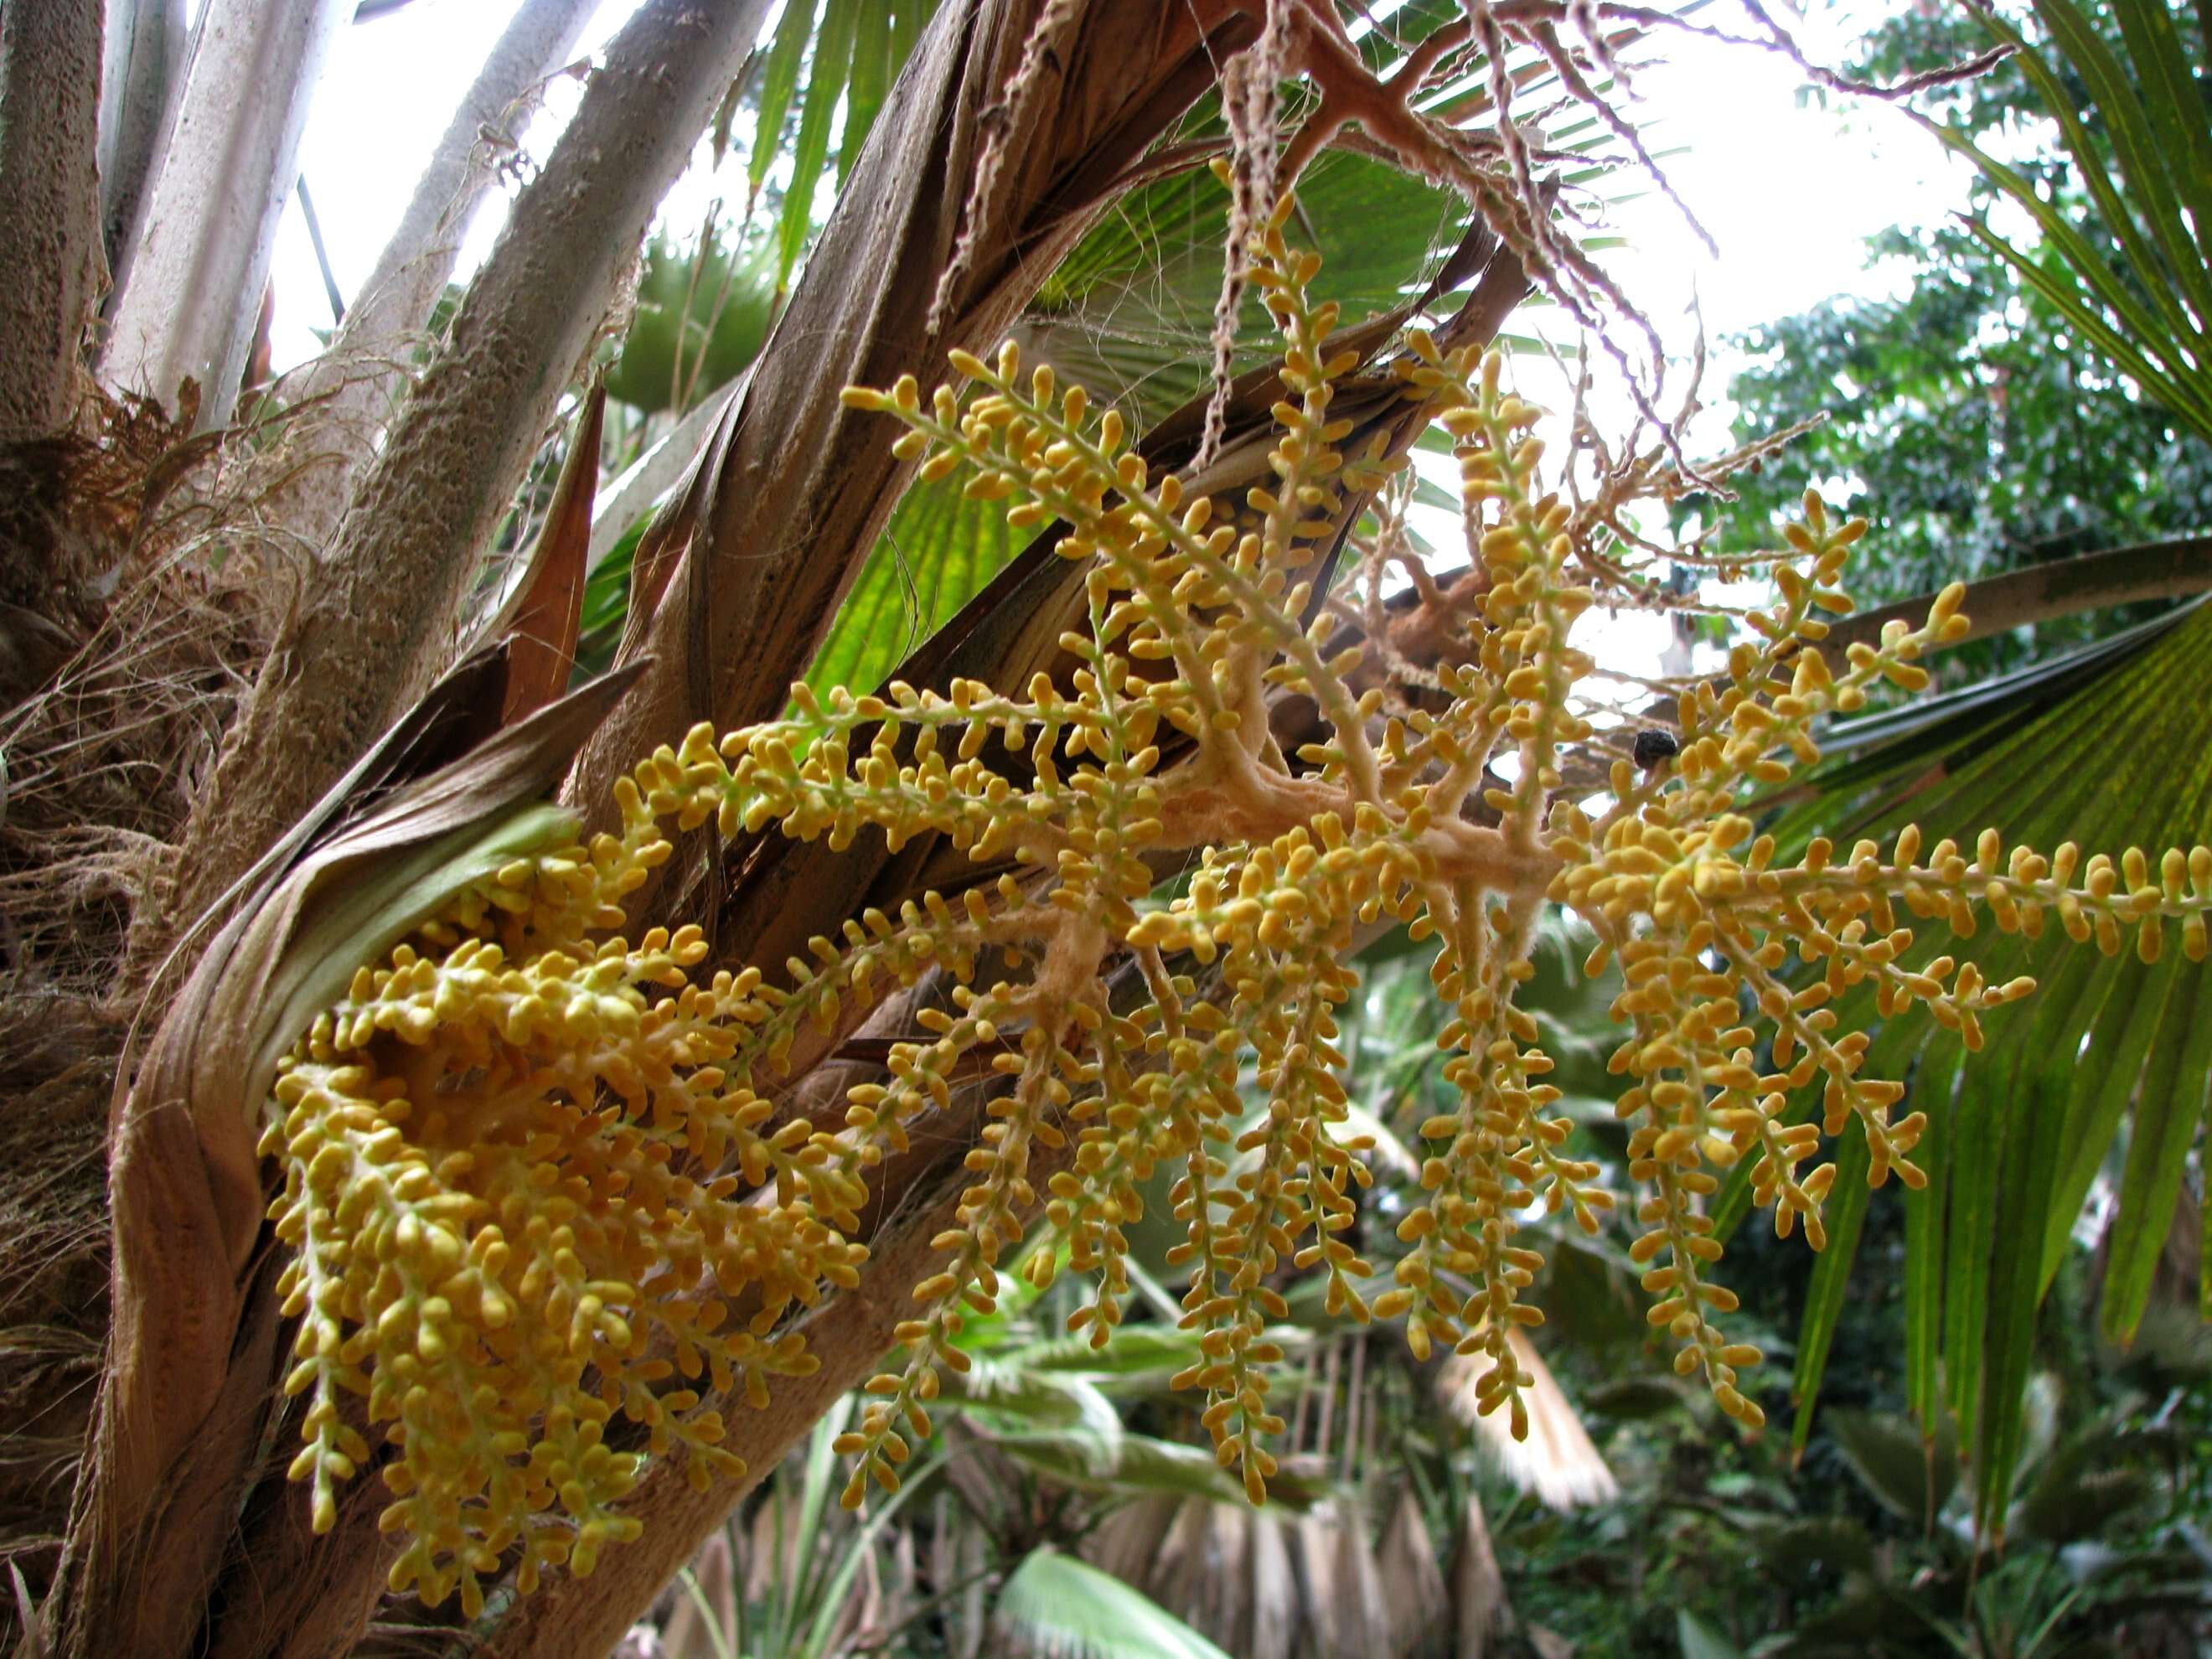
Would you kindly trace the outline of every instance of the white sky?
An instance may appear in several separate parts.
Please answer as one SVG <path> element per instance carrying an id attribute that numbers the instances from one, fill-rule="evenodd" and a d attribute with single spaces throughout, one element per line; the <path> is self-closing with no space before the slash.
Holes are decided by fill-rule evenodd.
<path id="1" fill-rule="evenodd" d="M 1967 170 L 1901 113 L 1878 105 L 1826 107 L 1802 96 L 1802 75 L 1779 56 L 1681 35 L 1656 43 L 1663 58 L 1637 76 L 1632 111 L 1680 194 L 1721 244 L 1716 260 L 1658 192 L 1626 179 L 1606 192 L 1614 200 L 1610 225 L 1632 245 L 1606 258 L 1623 287 L 1680 354 L 1693 338 L 1693 300 L 1714 351 L 1705 386 L 1708 410 L 1692 447 L 1716 450 L 1727 442 L 1728 336 L 1840 294 L 1887 295 L 1899 290 L 1901 273 L 1867 269 L 1863 239 L 1891 225 L 1931 222 L 1966 201 Z M 515 7 L 515 0 L 417 0 L 397 13 L 349 28 L 342 38 L 313 106 L 301 160 L 341 294 L 350 296 L 368 275 L 458 100 Z M 296 199 L 281 227 L 276 250 L 275 363 L 280 370 L 312 356 L 332 318 Z M 1841 64 L 1857 35 L 1902 0 L 1848 0 L 1790 21 L 1814 61 Z M 1605 626 L 1604 659 L 1648 665 L 1664 641 L 1664 624 L 1647 616 Z M 664 216 L 688 240 L 721 186 L 695 167 L 664 204 Z M 574 81 L 556 81 L 524 149 L 542 160 L 580 94 Z M 633 9 L 636 0 L 605 0 L 578 51 L 598 51 Z M 480 215 L 464 256 L 465 269 L 484 257 L 503 215 L 495 202 Z M 1522 363 L 1516 376 L 1535 400 L 1557 407 L 1547 365 Z M 1699 20 L 1741 29 L 1741 17 L 1723 0 Z M 1604 397 L 1601 371 L 1600 412 L 1627 410 L 1626 398 Z M 742 196 L 742 149 L 726 164 Z"/>

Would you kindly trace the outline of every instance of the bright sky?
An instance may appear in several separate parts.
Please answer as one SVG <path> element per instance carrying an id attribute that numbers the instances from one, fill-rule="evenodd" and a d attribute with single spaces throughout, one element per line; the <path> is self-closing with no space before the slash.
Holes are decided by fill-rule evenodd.
<path id="1" fill-rule="evenodd" d="M 420 174 L 487 55 L 519 8 L 518 0 L 415 0 L 413 4 L 342 32 L 316 95 L 301 147 L 301 170 L 312 197 L 339 292 L 349 301 L 367 277 L 406 207 Z M 273 364 L 280 372 L 314 355 L 333 321 L 314 252 L 295 195 L 280 226 L 272 266 L 276 300 L 272 339 Z M 541 160 L 580 94 L 574 81 L 556 81 L 526 143 Z M 578 56 L 599 51 L 635 8 L 636 0 L 605 0 L 578 46 Z M 486 203 L 464 252 L 464 264 L 472 267 L 489 252 L 503 216 L 496 203 Z"/>

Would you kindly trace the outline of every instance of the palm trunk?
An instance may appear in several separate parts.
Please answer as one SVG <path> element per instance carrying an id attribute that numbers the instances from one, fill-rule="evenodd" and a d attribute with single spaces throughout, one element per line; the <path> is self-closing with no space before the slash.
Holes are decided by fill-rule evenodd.
<path id="1" fill-rule="evenodd" d="M 127 276 L 112 308 L 100 368 L 107 382 L 175 408 L 186 380 L 198 386 L 197 425 L 204 430 L 227 423 L 233 411 L 264 295 L 276 229 L 297 173 L 296 161 L 311 100 L 332 41 L 351 15 L 350 0 L 210 0 L 198 32 L 180 96 L 127 258 Z"/>
<path id="2" fill-rule="evenodd" d="M 99 187 L 93 164 L 98 126 L 104 24 L 102 0 L 9 0 L 0 9 L 0 437 L 46 435 L 69 424 L 78 400 L 81 343 L 102 267 Z M 0 571 L 0 598 L 15 599 L 20 583 L 37 580 L 36 573 Z"/>
<path id="3" fill-rule="evenodd" d="M 471 285 L 437 358 L 412 392 L 404 417 L 363 475 L 314 589 L 276 641 L 271 662 L 234 726 L 185 836 L 179 884 L 163 915 L 134 940 L 134 962 L 148 965 L 182 925 L 201 916 L 447 665 L 459 600 L 560 400 L 616 298 L 618 283 L 662 195 L 676 178 L 756 34 L 768 0 L 702 7 L 690 0 L 650 0 L 623 30 L 548 165 L 525 192 L 493 256 Z"/>
<path id="4" fill-rule="evenodd" d="M 106 34 L 99 128 L 98 160 L 105 244 L 112 281 L 119 284 L 125 278 L 125 248 L 137 223 L 144 190 L 160 149 L 174 91 L 184 73 L 187 35 L 185 0 L 106 0 Z"/>
<path id="5" fill-rule="evenodd" d="M 325 548 L 406 385 L 405 356 L 421 340 L 448 282 L 471 220 L 495 179 L 495 152 L 488 150 L 485 136 L 519 130 L 536 106 L 538 86 L 562 65 L 596 7 L 596 0 L 526 0 L 464 97 L 391 237 L 326 351 L 286 385 L 287 401 L 315 406 L 290 440 L 290 449 L 308 458 L 292 472 L 275 510 L 293 538 L 318 550 Z"/>
<path id="6" fill-rule="evenodd" d="M 293 857 L 318 832 L 309 811 L 361 752 L 393 729 L 413 678 L 445 659 L 461 589 L 603 316 L 646 223 L 755 35 L 766 0 L 703 9 L 693 0 L 650 0 L 621 35 L 571 129 L 529 193 L 455 323 L 452 342 L 369 472 L 319 582 L 277 646 L 185 830 L 178 913 L 196 917 L 281 836 Z M 277 1310 L 253 1249 L 263 1203 L 243 1073 L 199 1052 L 226 1024 L 191 999 L 155 1030 L 111 1128 L 110 1186 L 115 1233 L 114 1331 L 58 1582 L 41 1621 L 72 1659 L 113 1654 L 163 1659 L 234 1642 L 240 1595 L 216 1583 L 258 1463 L 276 1378 Z M 325 1604 L 319 1629 L 361 1627 L 380 1586 L 372 1573 L 349 1602 Z M 189 1107 L 210 1066 L 228 1075 L 226 1103 Z M 250 985 L 228 961 L 213 959 L 195 986 Z M 150 963 L 171 937 L 142 909 L 141 945 Z M 564 767 L 580 737 L 570 732 L 559 753 Z M 291 1504 L 283 1519 L 303 1529 L 306 1517 Z"/>

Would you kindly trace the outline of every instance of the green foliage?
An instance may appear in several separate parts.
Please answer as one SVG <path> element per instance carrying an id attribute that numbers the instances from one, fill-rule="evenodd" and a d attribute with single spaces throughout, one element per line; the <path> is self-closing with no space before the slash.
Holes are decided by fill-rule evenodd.
<path id="1" fill-rule="evenodd" d="M 637 295 L 635 316 L 607 377 L 608 394 L 647 414 L 683 410 L 731 380 L 756 357 L 765 339 L 774 310 L 773 251 L 762 244 L 729 246 L 718 226 L 709 224 L 695 246 L 684 251 L 662 234 L 647 246 Z"/>
<path id="2" fill-rule="evenodd" d="M 1911 291 L 1895 301 L 1843 298 L 1752 331 L 1739 342 L 1754 359 L 1730 384 L 1741 439 L 1826 415 L 1828 422 L 1767 461 L 1760 475 L 1735 481 L 1742 501 L 1717 546 L 1751 551 L 1759 528 L 1812 485 L 1830 489 L 1875 525 L 1860 596 L 1876 604 L 2036 563 L 2212 526 L 2212 444 L 2123 358 L 2116 367 L 2109 338 L 2084 325 L 2058 286 L 2065 247 L 2052 240 L 2021 256 L 1973 228 L 1899 228 L 1873 240 L 1870 258 L 1905 262 L 1914 270 Z M 2087 173 L 2110 149 L 2093 88 L 2059 59 L 2033 77 L 2021 58 L 1933 100 L 1962 140 L 2011 151 L 2040 131 L 2068 137 L 2075 147 L 2033 146 L 2010 176 L 2039 190 L 2080 247 L 2112 250 Z M 1859 70 L 1881 79 L 1929 70 L 1989 44 L 1966 10 L 1902 11 L 1869 40 Z M 1946 682 L 1956 684 L 2141 618 L 2142 607 L 2046 622 L 2030 640 L 2002 637 L 1964 647 L 1939 665 Z M 2045 109 L 2053 96 L 2085 111 L 2080 129 L 2060 136 Z M 1975 212 L 1982 216 L 2007 198 L 2002 179 L 1976 175 Z M 2141 284 L 2099 256 L 2117 284 Z M 2118 39 L 2109 8 L 2101 26 Z"/>
<path id="3" fill-rule="evenodd" d="M 1954 1412 L 1977 1455 L 1984 1518 L 2002 1523 L 2039 1306 L 2053 1281 L 2092 1184 L 2126 1149 L 2117 1182 L 2119 1220 L 2104 1294 L 2104 1328 L 2117 1340 L 2136 1328 L 2212 1078 L 2212 1015 L 2200 973 L 2172 958 L 2063 961 L 2063 936 L 2009 939 L 1990 960 L 1990 972 L 2042 974 L 2045 988 L 2028 1028 L 1961 1075 L 1960 1043 L 1951 1035 L 1917 1018 L 1891 1020 L 1876 1040 L 1877 1061 L 1913 1076 L 1912 1105 L 1929 1113 L 1925 1188 L 1904 1199 L 1909 1247 L 1905 1264 L 1906 1401 L 1926 1424 Z M 1994 821 L 2024 836 L 2064 817 L 2083 836 L 2153 835 L 2160 824 L 2203 823 L 2212 803 L 2212 611 L 2202 607 L 2056 694 L 2051 677 L 2030 675 L 2008 699 L 1997 686 L 1953 698 L 1946 718 L 1818 775 L 1818 793 L 1766 825 L 1785 848 L 1808 834 L 1880 836 L 1912 820 L 1936 834 L 1970 821 Z M 1808 1400 L 1820 1380 L 1806 1357 L 1820 1353 L 1849 1298 L 1838 1288 L 1852 1261 L 1840 1237 L 1822 1264 L 1836 1289 L 1815 1296 L 1800 1340 L 1799 1390 Z M 2135 736 L 2116 750 L 2113 732 Z"/>
<path id="4" fill-rule="evenodd" d="M 1901 1409 L 1894 1356 L 1902 1310 L 1899 1296 L 1874 1278 L 1852 1297 L 1836 1332 L 1828 1388 L 1856 1406 L 1823 1413 L 1801 1460 L 1779 1435 L 1747 1441 L 1685 1395 L 1656 1415 L 1599 1410 L 1624 1362 L 1617 1347 L 1548 1349 L 1565 1385 L 1582 1401 L 1625 1490 L 1619 1502 L 1558 1515 L 1532 1509 L 1485 1481 L 1499 1559 L 1520 1623 L 1572 1635 L 1581 1659 L 1887 1656 L 2176 1654 L 2202 1650 L 2212 1583 L 2192 1544 L 2207 1515 L 2195 1464 L 2212 1422 L 2200 1347 L 2132 1372 L 2109 1350 L 2075 1357 L 2064 1373 L 2039 1376 L 2014 1474 L 2019 1491 L 2004 1553 L 1976 1542 L 1971 1493 L 1948 1437 L 1929 1443 Z M 1774 1244 L 1743 1238 L 1731 1250 L 1756 1252 L 1744 1310 L 1787 1323 L 1803 1300 L 1804 1277 Z M 2086 1286 L 2077 1273 L 2040 1323 L 2039 1351 L 2058 1360 Z M 1893 1206 L 1874 1206 L 1862 1249 L 1893 1272 L 1903 1252 Z"/>
<path id="5" fill-rule="evenodd" d="M 864 1401 L 852 1395 L 832 1410 L 678 1579 L 687 1604 L 664 1614 L 656 1639 L 671 1659 L 853 1659 L 863 1655 L 919 1659 L 978 1652 L 1094 1655 L 1100 1659 L 1217 1659 L 1220 1650 L 1156 1604 L 1071 1556 L 1103 1516 L 1147 1496 L 1193 1497 L 1243 1505 L 1242 1486 L 1203 1450 L 1122 1427 L 1117 1409 L 1140 1413 L 1147 1370 L 1168 1357 L 1184 1364 L 1197 1352 L 1195 1337 L 1158 1324 L 1130 1326 L 1102 1349 L 1082 1344 L 1079 1370 L 1070 1343 L 1039 1338 L 1040 1297 L 1024 1292 L 974 1328 L 975 1365 L 942 1400 L 955 1413 L 919 1452 L 902 1490 L 850 1516 L 835 1504 L 836 1443 Z"/>
<path id="6" fill-rule="evenodd" d="M 662 233 L 647 244 L 638 289 L 636 313 L 607 379 L 610 395 L 647 414 L 684 411 L 730 381 L 757 355 L 816 229 L 816 204 L 843 183 L 937 0 L 787 0 L 772 36 L 755 55 L 718 120 L 714 139 L 715 165 L 720 166 L 739 109 L 750 112 L 753 130 L 744 163 L 744 208 L 733 234 L 712 217 L 688 249 Z M 753 210 L 765 199 L 771 210 L 765 224 L 756 226 Z M 788 173 L 777 185 L 777 163 L 788 161 Z"/>
<path id="7" fill-rule="evenodd" d="M 2198 84 L 2202 45 L 2191 46 L 2160 0 L 2116 0 L 2111 10 L 2123 42 L 2117 52 L 2088 11 L 2071 0 L 2036 0 L 2035 16 L 2045 40 L 2033 44 L 2012 22 L 1990 11 L 1980 14 L 1990 34 L 2014 49 L 2045 110 L 2053 117 L 2093 206 L 2087 228 L 1955 125 L 1928 123 L 1947 144 L 1971 159 L 2011 202 L 2033 216 L 2045 246 L 2027 252 L 1978 220 L 1968 228 L 2184 425 L 2212 438 L 2212 375 L 2204 366 L 2212 316 L 2212 132 Z M 2055 52 L 2088 94 L 2083 104 L 2045 52 Z"/>
<path id="8" fill-rule="evenodd" d="M 1141 433 L 1204 392 L 1213 307 L 1220 285 L 1221 232 L 1228 191 L 1208 168 L 1196 167 L 1131 192 L 1075 249 L 1036 296 L 1017 333 L 1028 354 L 1127 412 Z M 916 481 L 906 490 L 833 623 L 807 675 L 812 688 L 875 689 L 914 648 L 951 619 L 1035 539 L 1036 530 L 1017 531 L 992 504 L 964 495 L 959 480 Z M 1367 157 L 1336 153 L 1320 159 L 1301 185 L 1299 216 L 1288 229 L 1293 244 L 1324 255 L 1314 295 L 1355 319 L 1395 307 L 1459 230 L 1462 216 L 1446 193 Z M 1244 310 L 1240 365 L 1261 362 L 1275 349 L 1274 331 L 1255 295 Z"/>
<path id="9" fill-rule="evenodd" d="M 996 1620 L 1012 1643 L 1006 1651 L 1038 1655 L 1042 1659 L 1229 1659 L 1221 1650 L 1129 1586 L 1072 1557 L 1042 1549 L 1028 1557 L 1006 1582 L 1000 1594 Z"/>
<path id="10" fill-rule="evenodd" d="M 773 293 L 782 295 L 813 234 L 815 205 L 826 172 L 834 165 L 833 187 L 842 185 L 856 159 L 884 98 L 938 0 L 789 0 L 761 64 L 761 84 L 755 137 L 747 164 L 748 209 L 770 185 L 777 160 L 787 154 L 792 167 L 780 198 L 774 239 Z"/>

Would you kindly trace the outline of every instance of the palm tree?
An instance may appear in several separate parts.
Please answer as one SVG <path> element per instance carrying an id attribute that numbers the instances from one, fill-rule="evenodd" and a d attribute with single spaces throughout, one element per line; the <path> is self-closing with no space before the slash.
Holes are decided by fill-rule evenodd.
<path id="1" fill-rule="evenodd" d="M 837 394 L 1020 327 L 1048 351 L 1129 350 L 1108 379 L 1170 445 L 1211 330 L 1192 252 L 1215 245 L 1213 183 L 1189 169 L 1228 146 L 1218 123 L 1177 128 L 1271 15 L 1260 3 L 993 0 L 973 6 L 793 4 L 766 40 L 767 0 L 646 0 L 595 67 L 574 121 L 520 192 L 498 247 L 433 328 L 459 234 L 532 90 L 564 60 L 590 8 L 577 0 L 529 0 L 483 67 L 373 283 L 331 350 L 288 388 L 239 396 L 308 100 L 353 11 L 343 0 L 213 0 L 188 32 L 182 0 L 12 0 L 0 13 L 0 214 L 12 264 L 0 413 L 12 445 L 0 591 L 8 610 L 9 1128 L 16 1231 L 9 1248 L 8 1396 L 48 1457 L 7 1490 L 8 1552 L 33 1650 L 65 1654 L 340 1651 L 362 1638 L 388 1559 L 368 1507 L 349 1503 L 325 1536 L 264 1462 L 278 1307 L 257 1237 L 264 1198 L 240 1126 L 287 999 L 371 933 L 468 822 L 556 787 L 592 812 L 633 755 L 703 717 L 732 726 L 774 714 L 809 666 L 896 511 L 958 532 Z M 569 500 L 502 611 L 554 648 L 472 635 L 495 538 L 617 295 L 656 203 L 732 93 L 751 104 L 755 189 L 784 137 L 798 163 L 775 234 L 776 321 L 756 362 L 715 411 L 677 495 L 626 562 L 618 678 L 563 702 L 592 472 L 588 428 L 572 439 Z M 655 1542 L 551 1589 L 498 1635 L 511 1654 L 605 1647 L 741 1493 L 652 1490 Z M 1487 95 L 1463 76 L 1432 116 L 1403 113 L 1442 46 L 1393 87 L 1376 70 L 1403 55 L 1382 35 L 1355 49 L 1332 13 L 1314 9 L 1276 67 L 1325 105 L 1316 138 L 1386 121 L 1431 144 L 1480 131 Z M 1449 198 L 1360 155 L 1332 156 L 1346 242 L 1403 210 L 1348 295 L 1449 295 L 1482 270 L 1493 243 L 1470 231 L 1452 264 L 1431 256 L 1460 235 Z M 781 961 L 785 942 L 827 930 L 869 879 L 896 893 L 914 872 L 847 877 L 799 900 L 774 862 L 663 904 L 716 903 L 730 960 Z M 839 1301 L 816 1322 L 823 1370 L 742 1425 L 745 1461 L 766 1470 L 889 1344 L 894 1292 Z M 910 1283 L 943 1206 L 941 1152 L 890 1170 L 871 1277 Z M 975 613 L 962 648 L 971 670 L 1020 673 L 1038 651 L 1000 605 Z M 926 618 L 943 621 L 1018 547 L 975 537 Z M 1468 317 L 1479 338 L 1520 290 L 1501 258 Z M 1112 323 L 1116 300 L 1148 289 L 1170 309 L 1125 343 Z M 1061 578 L 1036 561 L 1010 568 L 1042 605 Z M 808 198 L 834 166 L 837 208 L 817 235 Z M 871 679 L 891 658 L 860 653 L 842 672 Z M 1404 15 L 1415 39 L 1449 9 Z"/>
<path id="2" fill-rule="evenodd" d="M 11 444 L 0 597 L 9 607 L 7 1049 L 12 1143 L 6 1393 L 46 1462 L 7 1491 L 14 1607 L 28 1652 L 81 1656 L 372 1652 L 473 1635 L 503 1656 L 605 1651 L 745 1493 L 674 1457 L 645 1461 L 623 1506 L 645 1534 L 517 1600 L 385 1602 L 384 1494 L 330 1477 L 377 1461 L 351 1427 L 309 1413 L 313 1494 L 283 1480 L 287 1322 L 303 1304 L 265 1227 L 270 1200 L 252 1132 L 283 1059 L 321 1009 L 468 884 L 544 854 L 575 826 L 612 827 L 616 781 L 700 721 L 726 731 L 772 722 L 811 671 L 855 684 L 1067 678 L 1061 634 L 1082 617 L 1083 573 L 915 466 L 847 384 L 885 386 L 1007 335 L 1115 404 L 1148 462 L 1225 500 L 1273 478 L 1279 379 L 1255 356 L 1246 237 L 1303 173 L 1310 222 L 1274 228 L 1331 256 L 1310 299 L 1381 313 L 1342 332 L 1335 405 L 1379 466 L 1401 457 L 1421 425 L 1388 360 L 1410 319 L 1437 315 L 1444 349 L 1478 349 L 1534 282 L 1586 324 L 1624 313 L 1553 206 L 1577 138 L 1546 133 L 1524 95 L 1546 82 L 1601 141 L 1644 157 L 1603 92 L 1632 8 L 1412 3 L 1380 29 L 1318 0 L 980 0 L 938 7 L 801 0 L 763 42 L 767 0 L 644 0 L 592 73 L 574 121 L 520 192 L 497 248 L 434 331 L 454 242 L 513 111 L 570 49 L 584 7 L 531 0 L 486 64 L 365 306 L 295 395 L 240 392 L 307 98 L 353 11 L 343 0 L 211 0 L 180 45 L 181 0 L 9 0 L 0 9 L 0 227 L 11 261 L 0 410 Z M 774 325 L 713 414 L 672 497 L 608 573 L 621 597 L 611 672 L 569 692 L 586 606 L 601 398 L 571 398 L 661 197 L 719 112 L 750 104 L 753 186 L 792 115 L 793 169 L 775 234 Z M 699 927 L 684 950 L 813 987 L 809 942 L 950 882 L 943 839 L 854 846 L 746 836 L 685 848 L 628 897 L 630 921 Z M 970 1091 L 935 1133 L 887 1157 L 851 1230 L 866 1268 L 805 1321 L 812 1367 L 734 1416 L 724 1455 L 771 1471 L 893 1344 L 914 1287 L 939 1279 L 933 1240 L 963 1220 L 961 1165 L 996 1144 Z M 851 1068 L 908 1065 L 904 998 L 866 1031 L 820 1000 L 823 1030 L 793 1036 L 778 1107 L 799 1130 L 842 1121 Z M 910 653 L 852 598 L 893 592 L 906 547 L 935 548 L 925 619 L 937 629 Z M 511 508 L 563 412 L 575 420 L 540 534 L 518 534 Z M 1297 532 L 1336 555 L 1375 499 L 1364 483 Z M 817 233 L 811 210 L 842 105 L 836 208 Z M 501 535 L 526 548 L 519 576 L 497 566 Z M 1657 455 L 1620 486 L 1657 489 Z"/>

